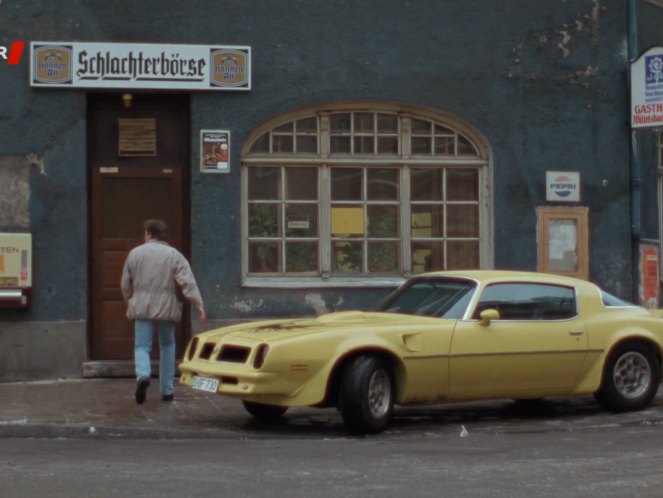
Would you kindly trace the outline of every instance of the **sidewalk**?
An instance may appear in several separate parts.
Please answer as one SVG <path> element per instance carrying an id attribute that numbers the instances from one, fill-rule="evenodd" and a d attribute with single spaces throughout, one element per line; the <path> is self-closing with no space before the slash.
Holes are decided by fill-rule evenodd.
<path id="1" fill-rule="evenodd" d="M 176 383 L 175 401 L 163 402 L 158 391 L 158 381 L 154 378 L 144 405 L 137 405 L 134 399 L 135 381 L 131 379 L 73 379 L 47 381 L 0 383 L 0 437 L 135 438 L 177 439 L 226 438 L 238 439 L 348 437 L 339 413 L 334 409 L 299 408 L 290 410 L 282 423 L 275 425 L 260 424 L 245 412 L 240 401 L 191 389 Z M 588 430 L 613 426 L 663 425 L 663 388 L 659 390 L 653 404 L 645 410 L 621 414 L 602 412 L 591 397 L 561 398 L 551 401 L 540 413 L 525 413 L 515 410 L 513 402 L 505 400 L 419 408 L 397 408 L 395 420 L 389 434 L 436 433 L 444 435 L 456 435 L 461 424 L 469 429 L 489 433 L 560 431 Z"/>

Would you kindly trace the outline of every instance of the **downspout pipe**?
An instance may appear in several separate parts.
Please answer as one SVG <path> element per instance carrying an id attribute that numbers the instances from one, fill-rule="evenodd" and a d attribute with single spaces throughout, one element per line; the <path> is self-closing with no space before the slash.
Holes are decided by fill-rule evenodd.
<path id="1" fill-rule="evenodd" d="M 631 148 L 630 159 L 630 187 L 631 221 L 632 255 L 632 278 L 634 303 L 639 299 L 638 293 L 639 281 L 639 245 L 642 227 L 641 218 L 641 200 L 642 196 L 641 187 L 641 168 L 638 151 L 637 132 L 631 127 L 630 132 L 630 144 Z M 627 0 L 627 24 L 628 68 L 629 82 L 628 89 L 630 98 L 630 65 L 638 58 L 637 13 L 637 0 Z M 630 121 L 630 105 L 629 107 L 629 123 Z"/>

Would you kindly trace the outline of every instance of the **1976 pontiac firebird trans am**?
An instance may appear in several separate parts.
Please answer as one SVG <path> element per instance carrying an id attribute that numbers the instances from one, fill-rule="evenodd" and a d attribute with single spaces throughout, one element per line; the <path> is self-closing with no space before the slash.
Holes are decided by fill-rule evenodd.
<path id="1" fill-rule="evenodd" d="M 338 407 L 347 428 L 354 433 L 378 433 L 388 426 L 395 405 L 415 405 L 474 400 L 509 398 L 519 400 L 538 399 L 549 396 L 593 395 L 609 411 L 637 410 L 648 406 L 656 394 L 661 378 L 661 356 L 663 349 L 663 310 L 648 310 L 620 300 L 589 282 L 537 272 L 477 271 L 428 273 L 412 278 L 386 298 L 373 312 L 347 311 L 327 314 L 316 318 L 277 320 L 239 324 L 205 332 L 191 338 L 181 365 L 181 382 L 194 388 L 239 398 L 251 415 L 264 420 L 282 416 L 290 406 Z"/>

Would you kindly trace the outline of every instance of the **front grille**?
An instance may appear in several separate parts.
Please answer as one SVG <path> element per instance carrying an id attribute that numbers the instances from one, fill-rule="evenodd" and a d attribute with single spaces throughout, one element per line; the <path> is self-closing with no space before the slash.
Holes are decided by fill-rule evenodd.
<path id="1" fill-rule="evenodd" d="M 218 361 L 221 361 L 237 363 L 245 363 L 247 360 L 251 351 L 250 347 L 234 346 L 230 345 L 226 345 L 222 347 L 222 348 L 220 353 L 218 357 Z"/>
<path id="2" fill-rule="evenodd" d="M 211 357 L 215 347 L 215 343 L 205 343 L 202 348 L 200 355 L 201 360 L 202 359 L 209 360 Z"/>

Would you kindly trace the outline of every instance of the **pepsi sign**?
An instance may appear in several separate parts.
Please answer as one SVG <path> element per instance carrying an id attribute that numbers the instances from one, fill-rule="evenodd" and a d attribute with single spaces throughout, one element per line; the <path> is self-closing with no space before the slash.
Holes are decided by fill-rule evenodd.
<path id="1" fill-rule="evenodd" d="M 546 200 L 554 202 L 580 202 L 580 176 L 578 172 L 570 172 L 548 171 L 546 174 Z"/>

